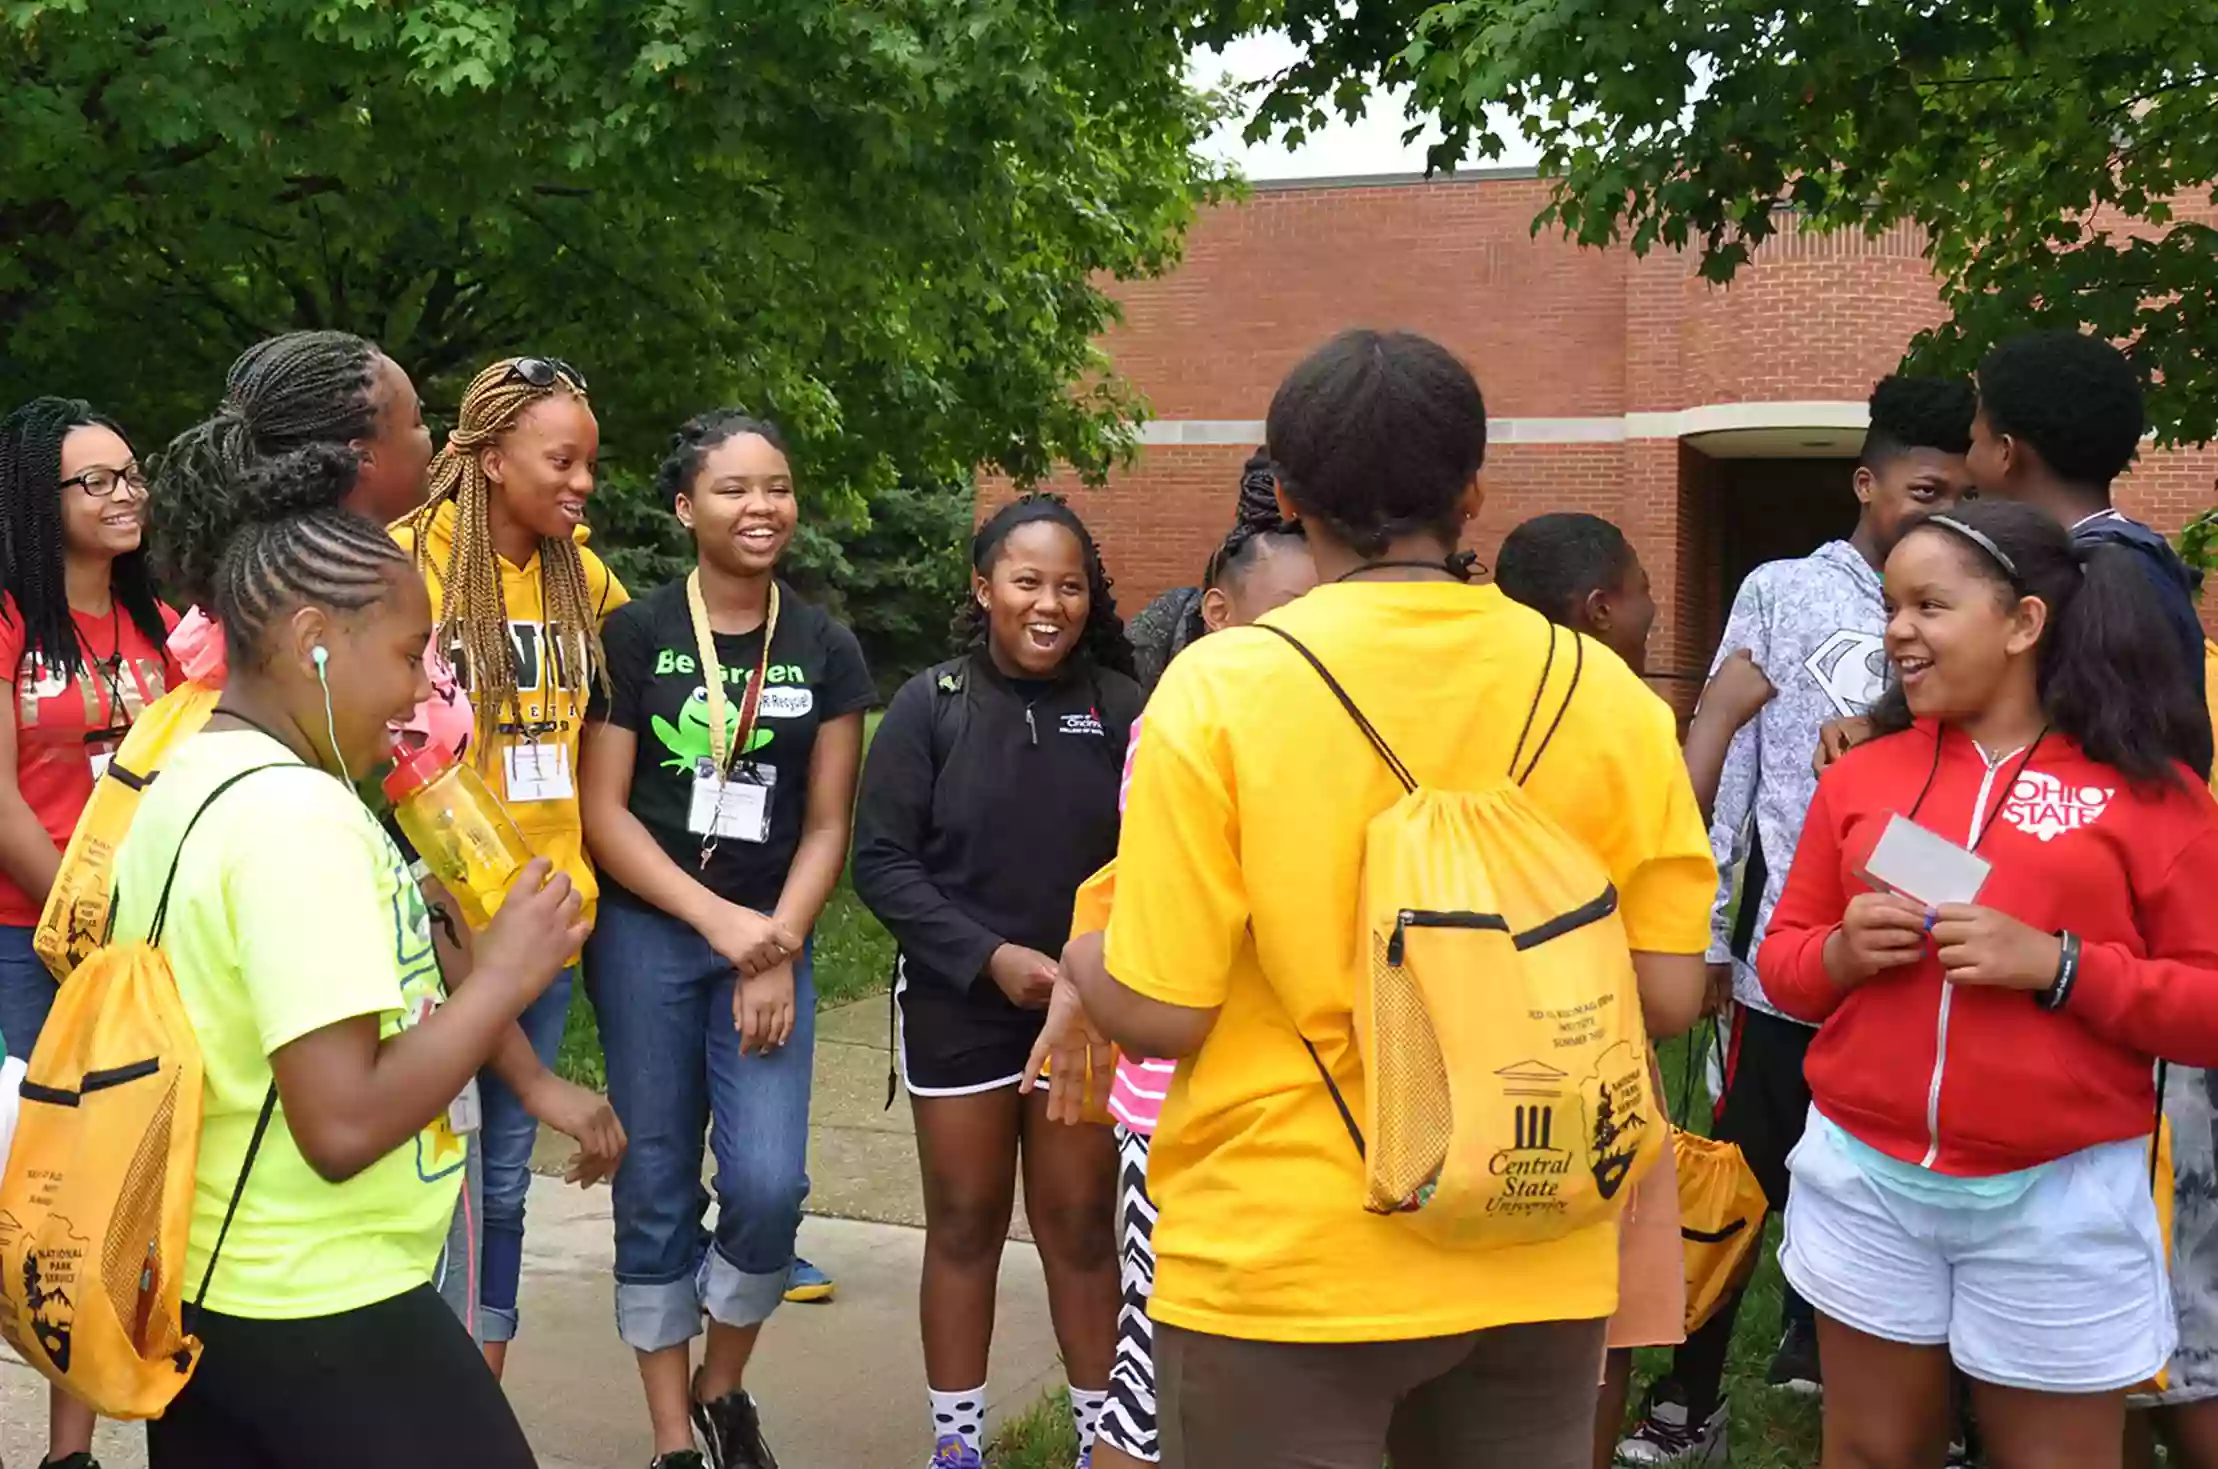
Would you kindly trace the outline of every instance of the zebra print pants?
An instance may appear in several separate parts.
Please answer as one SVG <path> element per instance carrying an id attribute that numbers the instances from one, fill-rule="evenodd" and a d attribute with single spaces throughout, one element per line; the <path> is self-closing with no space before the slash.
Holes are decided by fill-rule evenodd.
<path id="1" fill-rule="evenodd" d="M 1152 1321 L 1147 1313 L 1156 1269 L 1152 1237 L 1157 1212 L 1145 1189 L 1150 1139 L 1119 1125 L 1115 1127 L 1120 1163 L 1119 1201 L 1122 1302 L 1108 1395 L 1096 1439 L 1143 1463 L 1160 1463 Z"/>

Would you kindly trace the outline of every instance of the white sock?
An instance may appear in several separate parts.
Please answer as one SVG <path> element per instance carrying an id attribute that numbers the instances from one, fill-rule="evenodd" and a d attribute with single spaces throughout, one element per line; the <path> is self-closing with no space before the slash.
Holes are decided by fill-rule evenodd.
<path id="1" fill-rule="evenodd" d="M 1083 1390 L 1072 1386 L 1069 1393 L 1074 1423 L 1081 1452 L 1089 1451 L 1094 1445 L 1099 1422 L 1108 1398 L 1107 1390 Z"/>
<path id="2" fill-rule="evenodd" d="M 953 1435 L 959 1438 L 975 1453 L 983 1453 L 983 1415 L 986 1399 L 986 1387 L 982 1384 L 974 1389 L 952 1392 L 930 1391 L 934 1441 Z"/>

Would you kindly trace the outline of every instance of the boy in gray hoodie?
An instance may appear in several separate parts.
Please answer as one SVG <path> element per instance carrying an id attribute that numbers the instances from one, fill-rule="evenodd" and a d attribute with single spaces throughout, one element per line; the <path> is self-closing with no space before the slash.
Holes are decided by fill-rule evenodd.
<path id="1" fill-rule="evenodd" d="M 1894 376 L 1878 382 L 1870 398 L 1870 427 L 1853 481 L 1861 511 L 1850 538 L 1828 543 L 1806 558 L 1761 565 L 1742 582 L 1721 640 L 1717 664 L 1745 649 L 1779 693 L 1732 741 L 1720 782 L 1711 831 L 1722 883 L 1713 912 L 1712 976 L 1730 973 L 1733 1002 L 1714 1136 L 1738 1144 L 1775 1212 L 1786 1207 L 1787 1157 L 1801 1136 L 1810 1102 L 1802 1060 L 1815 1031 L 1778 1013 L 1765 996 L 1752 962 L 1788 872 L 1817 781 L 1812 762 L 1824 726 L 1864 715 L 1888 681 L 1880 568 L 1905 519 L 1947 508 L 1971 487 L 1966 464 L 1975 399 L 1970 383 Z M 1728 1405 L 1721 1398 L 1721 1381 L 1739 1304 L 1736 1294 L 1675 1353 L 1673 1371 L 1652 1387 L 1642 1423 L 1618 1448 L 1618 1463 L 1634 1465 L 1723 1465 L 1727 1460 Z M 1768 1378 L 1773 1384 L 1815 1392 L 1819 1383 L 1813 1312 L 1788 1290 L 1782 1338 Z M 1737 905 L 1732 872 L 1747 861 Z"/>

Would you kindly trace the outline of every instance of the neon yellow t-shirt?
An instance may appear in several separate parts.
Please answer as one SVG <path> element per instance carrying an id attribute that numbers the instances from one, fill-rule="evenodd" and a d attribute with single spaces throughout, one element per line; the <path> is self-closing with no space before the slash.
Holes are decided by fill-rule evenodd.
<path id="1" fill-rule="evenodd" d="M 1432 1244 L 1399 1220 L 1365 1213 L 1360 1161 L 1301 1039 L 1335 1062 L 1352 1048 L 1360 876 L 1367 823 L 1402 791 L 1315 672 L 1283 641 L 1260 629 L 1230 629 L 1187 648 L 1150 700 L 1132 771 L 1107 932 L 1107 967 L 1126 986 L 1167 1004 L 1220 1010 L 1207 1042 L 1179 1065 L 1154 1142 L 1148 1183 L 1159 1209 L 1153 1315 L 1178 1327 L 1233 1338 L 1291 1342 L 1377 1341 L 1447 1335 L 1518 1322 L 1609 1317 L 1617 1305 L 1618 1229 L 1608 1222 L 1541 1244 L 1463 1251 Z M 1431 582 L 1326 585 L 1266 617 L 1313 648 L 1423 784 L 1445 790 L 1498 778 L 1507 769 L 1542 672 L 1550 635 L 1544 620 L 1491 588 Z M 1634 949 L 1692 955 L 1706 950 L 1715 867 L 1667 707 L 1616 657 L 1589 641 L 1578 691 L 1525 790 L 1604 860 L 1621 894 L 1623 921 Z M 1571 669 L 1560 659 L 1543 706 L 1552 716 Z"/>
<path id="2" fill-rule="evenodd" d="M 204 1110 L 186 1280 L 197 1291 L 272 1076 L 268 1056 L 306 1034 L 354 1017 L 378 1014 L 384 1035 L 394 1035 L 444 998 L 425 905 L 395 846 L 350 789 L 259 732 L 222 730 L 195 734 L 173 750 L 120 846 L 116 864 L 116 933 L 142 937 L 189 820 L 224 779 L 260 765 L 290 765 L 249 775 L 210 805 L 190 834 L 173 891 L 163 944 L 204 1056 Z M 254 1163 L 206 1302 L 215 1312 L 252 1319 L 283 1320 L 340 1313 L 390 1298 L 429 1281 L 462 1187 L 467 1143 L 439 1120 L 405 1145 L 342 1184 L 328 1183 L 309 1168 L 289 1130 L 281 1104 Z"/>
<path id="3" fill-rule="evenodd" d="M 532 851 L 569 876 L 584 898 L 584 916 L 590 920 L 597 907 L 597 881 L 584 844 L 576 782 L 580 739 L 593 680 L 585 669 L 558 668 L 550 649 L 541 558 L 536 553 L 521 567 L 500 558 L 499 566 L 524 720 L 531 729 L 495 728 L 475 751 L 475 764 L 495 794 L 500 797 Z M 509 785 L 510 750 L 533 745 L 558 748 L 568 795 L 526 800 Z M 448 502 L 435 513 L 428 534 L 425 573 L 435 618 L 444 610 L 444 569 L 451 553 L 456 507 Z M 581 525 L 576 534 L 590 598 L 601 621 L 631 599 L 623 584 L 585 543 L 589 533 Z M 476 707 L 482 737 L 495 719 L 509 719 L 509 713 L 491 709 L 474 684 L 459 649 L 443 649 Z M 413 555 L 416 536 L 407 521 L 391 527 L 396 541 Z"/>

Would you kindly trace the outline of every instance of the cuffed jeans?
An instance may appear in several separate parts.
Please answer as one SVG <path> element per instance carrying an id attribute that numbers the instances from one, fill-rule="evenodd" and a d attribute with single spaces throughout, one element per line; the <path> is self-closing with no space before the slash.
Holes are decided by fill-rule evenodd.
<path id="1" fill-rule="evenodd" d="M 699 1336 L 701 1312 L 732 1328 L 759 1325 L 775 1311 L 785 1291 L 807 1186 L 806 1153 L 815 1020 L 811 950 L 795 958 L 795 1022 L 786 1046 L 742 1057 L 732 1007 L 736 976 L 732 968 L 689 924 L 622 901 L 603 904 L 586 953 L 586 985 L 599 1022 L 612 1102 L 630 1141 L 613 1185 L 617 1325 L 621 1339 L 638 1351 L 666 1350 Z M 713 1232 L 706 1224 L 710 1190 L 701 1183 L 705 1132 L 714 1150 L 717 1215 Z"/>
<path id="2" fill-rule="evenodd" d="M 539 1125 L 512 1091 L 489 1068 L 480 1073 L 482 1125 L 477 1144 L 483 1155 L 483 1241 L 477 1334 L 484 1343 L 505 1343 L 516 1337 L 519 1319 L 517 1306 L 531 1160 Z M 551 1069 L 558 1059 L 577 970 L 565 970 L 518 1019 L 540 1061 Z"/>

